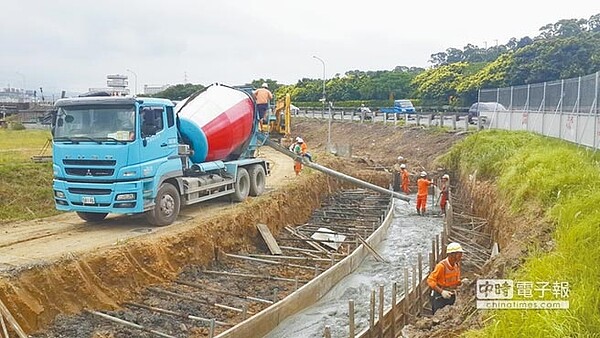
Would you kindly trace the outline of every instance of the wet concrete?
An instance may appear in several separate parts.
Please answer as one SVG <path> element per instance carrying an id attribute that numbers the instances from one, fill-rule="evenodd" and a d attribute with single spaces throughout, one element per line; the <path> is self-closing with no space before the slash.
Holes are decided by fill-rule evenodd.
<path id="1" fill-rule="evenodd" d="M 371 256 L 367 257 L 361 265 L 355 272 L 344 279 L 317 303 L 284 321 L 266 337 L 271 338 L 285 337 L 290 338 L 322 337 L 326 324 L 331 327 L 332 337 L 347 337 L 349 328 L 348 319 L 348 300 L 353 299 L 355 303 L 355 312 L 356 334 L 368 326 L 370 295 L 372 289 L 378 290 L 380 285 L 384 286 L 386 308 L 390 306 L 391 296 L 391 284 L 397 281 L 398 295 L 402 295 L 403 273 L 405 267 L 409 267 L 409 279 L 412 272 L 412 266 L 417 264 L 417 257 L 420 252 L 423 256 L 423 262 L 424 275 L 427 270 L 428 253 L 431 249 L 431 239 L 442 232 L 444 218 L 437 216 L 439 209 L 433 209 L 428 205 L 428 216 L 420 216 L 416 214 L 414 203 L 408 204 L 397 199 L 393 219 L 385 239 L 375 248 L 389 263 L 381 263 L 374 260 Z M 410 196 L 414 202 L 415 196 Z"/>

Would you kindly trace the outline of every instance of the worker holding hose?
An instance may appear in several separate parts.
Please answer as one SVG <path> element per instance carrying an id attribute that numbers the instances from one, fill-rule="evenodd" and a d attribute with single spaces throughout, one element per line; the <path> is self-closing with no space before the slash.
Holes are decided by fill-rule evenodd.
<path id="1" fill-rule="evenodd" d="M 444 307 L 447 305 L 453 305 L 456 300 L 456 290 L 461 284 L 461 277 L 460 262 L 462 258 L 463 251 L 462 246 L 458 243 L 455 242 L 448 244 L 446 251 L 447 253 L 447 257 L 436 265 L 434 270 L 428 277 L 427 282 L 432 290 L 431 299 L 432 310 L 434 314 L 439 309 Z"/>
<path id="2" fill-rule="evenodd" d="M 417 195 L 416 208 L 418 214 L 424 216 L 426 211 L 426 204 L 428 195 L 429 187 L 433 182 L 427 178 L 427 173 L 424 171 L 422 171 L 417 181 L 417 189 L 418 187 Z"/>

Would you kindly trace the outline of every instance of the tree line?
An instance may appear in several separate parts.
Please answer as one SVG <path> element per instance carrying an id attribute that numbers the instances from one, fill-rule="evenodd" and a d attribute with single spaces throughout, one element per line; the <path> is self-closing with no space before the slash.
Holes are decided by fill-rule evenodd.
<path id="1" fill-rule="evenodd" d="M 431 55 L 429 62 L 433 66 L 427 69 L 415 67 L 398 66 L 391 70 L 364 71 L 360 70 L 351 70 L 342 75 L 338 74 L 325 81 L 326 100 L 336 102 L 371 103 L 408 98 L 413 99 L 417 105 L 431 106 L 442 105 L 467 106 L 476 101 L 478 89 L 523 85 L 586 75 L 600 70 L 600 14 L 596 14 L 587 19 L 564 19 L 544 26 L 539 29 L 539 35 L 534 37 L 511 38 L 507 43 L 484 48 L 469 43 L 463 49 L 451 48 Z M 274 79 L 256 79 L 244 86 L 257 88 L 266 81 L 277 97 L 290 93 L 293 102 L 298 105 L 317 104 L 323 95 L 323 79 L 304 78 L 291 85 L 280 84 Z M 204 87 L 200 85 L 185 84 L 171 87 L 155 96 L 179 100 Z"/>

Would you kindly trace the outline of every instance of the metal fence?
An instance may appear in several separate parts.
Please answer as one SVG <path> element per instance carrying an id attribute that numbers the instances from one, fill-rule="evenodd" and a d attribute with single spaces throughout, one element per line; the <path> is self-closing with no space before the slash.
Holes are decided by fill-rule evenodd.
<path id="1" fill-rule="evenodd" d="M 483 89 L 479 91 L 479 102 L 497 102 L 503 105 L 507 110 L 501 108 L 489 113 L 488 122 L 490 128 L 513 130 L 525 130 L 561 139 L 597 149 L 600 142 L 600 110 L 598 104 L 600 92 L 599 80 L 600 72 L 585 76 L 535 84 L 493 89 Z"/>

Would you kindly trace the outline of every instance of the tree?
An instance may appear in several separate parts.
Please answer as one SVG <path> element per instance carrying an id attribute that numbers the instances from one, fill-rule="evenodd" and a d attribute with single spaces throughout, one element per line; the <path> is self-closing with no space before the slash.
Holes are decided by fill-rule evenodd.
<path id="1" fill-rule="evenodd" d="M 206 88 L 202 85 L 198 84 L 196 85 L 187 83 L 189 84 L 180 84 L 172 86 L 163 91 L 156 94 L 152 95 L 152 97 L 164 98 L 177 101 L 182 100 L 188 97 L 194 93 L 201 90 Z"/>

